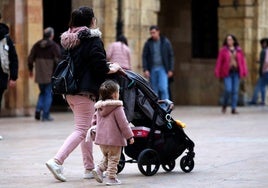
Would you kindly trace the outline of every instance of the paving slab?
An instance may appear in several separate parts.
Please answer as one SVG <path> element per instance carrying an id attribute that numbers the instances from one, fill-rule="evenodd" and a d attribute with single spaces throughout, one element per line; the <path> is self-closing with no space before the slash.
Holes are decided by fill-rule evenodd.
<path id="1" fill-rule="evenodd" d="M 156 175 L 148 177 L 142 175 L 138 169 L 137 164 L 126 164 L 119 177 L 123 184 L 116 187 L 145 188 L 179 187 L 210 188 L 268 188 L 268 107 L 242 107 L 238 109 L 240 113 L 239 115 L 233 115 L 229 112 L 223 115 L 220 111 L 220 107 L 198 107 L 192 106 L 188 107 L 176 106 L 172 113 L 173 119 L 179 119 L 188 124 L 184 131 L 196 144 L 195 150 L 196 154 L 195 161 L 195 167 L 191 173 L 183 173 L 179 164 L 181 156 L 176 160 L 176 168 L 171 172 L 167 173 L 161 167 Z M 55 180 L 46 167 L 45 162 L 53 156 L 54 156 L 64 140 L 73 129 L 73 118 L 72 113 L 68 112 L 62 113 L 52 113 L 56 121 L 50 122 L 43 122 L 35 121 L 33 117 L 0 118 L 0 134 L 3 138 L 0 142 L 0 187 L 3 188 L 23 187 L 28 188 L 40 188 L 47 187 L 58 188 L 103 187 L 106 185 L 97 183 L 94 179 L 86 180 L 82 178 L 83 172 L 82 158 L 80 148 L 77 148 L 64 163 L 64 171 L 67 181 L 63 183 Z M 94 155 L 96 163 L 100 161 L 101 155 L 98 146 L 94 146 Z"/>

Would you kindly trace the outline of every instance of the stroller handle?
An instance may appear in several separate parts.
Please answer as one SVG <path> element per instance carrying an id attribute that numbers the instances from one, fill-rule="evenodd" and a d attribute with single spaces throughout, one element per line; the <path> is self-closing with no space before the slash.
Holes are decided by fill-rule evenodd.
<path id="1" fill-rule="evenodd" d="M 166 110 L 169 114 L 173 109 L 174 107 L 174 103 L 168 99 L 163 99 L 165 100 L 158 100 L 158 103 L 161 104 L 165 104 L 166 106 Z"/>
<path id="2" fill-rule="evenodd" d="M 123 76 L 127 76 L 127 74 L 122 68 L 117 71 L 118 74 Z"/>

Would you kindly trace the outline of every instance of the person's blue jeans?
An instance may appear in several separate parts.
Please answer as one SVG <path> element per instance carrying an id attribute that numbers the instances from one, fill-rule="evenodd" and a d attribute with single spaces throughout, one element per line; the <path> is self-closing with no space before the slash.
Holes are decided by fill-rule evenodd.
<path id="1" fill-rule="evenodd" d="M 263 74 L 262 79 L 262 86 L 264 89 L 265 91 L 265 88 L 268 84 L 268 72 L 267 72 Z"/>
<path id="2" fill-rule="evenodd" d="M 223 106 L 227 107 L 229 99 L 231 98 L 231 106 L 233 110 L 236 109 L 238 100 L 239 88 L 240 80 L 238 72 L 231 72 L 228 77 L 224 78 L 224 87 L 225 85 L 224 97 Z"/>
<path id="3" fill-rule="evenodd" d="M 260 91 L 261 95 L 261 102 L 264 103 L 265 103 L 265 95 L 266 97 L 265 85 L 263 83 L 263 77 L 259 77 L 259 78 L 254 89 L 253 96 L 251 102 L 253 103 L 257 103 L 258 98 L 258 94 Z"/>
<path id="4" fill-rule="evenodd" d="M 50 109 L 52 102 L 52 87 L 51 83 L 47 84 L 39 84 L 39 88 L 40 92 L 38 99 L 37 105 L 36 107 L 36 111 L 41 112 L 39 111 L 43 111 L 42 118 L 43 119 L 48 119 L 50 116 Z"/>
<path id="5" fill-rule="evenodd" d="M 152 88 L 156 93 L 157 94 L 158 94 L 160 99 L 169 99 L 168 88 L 168 76 L 164 67 L 165 66 L 156 66 L 151 69 L 150 76 L 150 80 Z"/>

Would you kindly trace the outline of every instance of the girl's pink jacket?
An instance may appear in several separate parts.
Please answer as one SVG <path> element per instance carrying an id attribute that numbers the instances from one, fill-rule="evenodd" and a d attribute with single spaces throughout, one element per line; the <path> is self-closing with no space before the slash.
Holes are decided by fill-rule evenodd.
<path id="1" fill-rule="evenodd" d="M 228 76 L 229 76 L 230 66 L 230 54 L 228 48 L 225 46 L 220 49 L 217 60 L 215 70 L 215 76 L 218 78 L 224 78 Z M 246 62 L 245 57 L 241 48 L 237 46 L 236 51 L 236 59 L 238 64 L 239 74 L 240 78 L 246 77 L 248 73 L 247 66 Z"/>
<path id="2" fill-rule="evenodd" d="M 130 127 L 124 112 L 123 106 L 123 102 L 119 100 L 107 100 L 103 101 L 99 100 L 95 105 L 96 111 L 93 117 L 92 121 L 92 125 L 96 125 L 96 131 L 95 144 L 99 145 L 120 146 L 126 146 L 127 144 L 127 139 L 129 139 L 134 136 L 132 131 Z"/>

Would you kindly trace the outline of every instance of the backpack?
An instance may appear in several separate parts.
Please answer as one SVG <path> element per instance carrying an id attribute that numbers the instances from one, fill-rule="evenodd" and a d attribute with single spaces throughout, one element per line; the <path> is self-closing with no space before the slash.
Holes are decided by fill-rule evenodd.
<path id="1" fill-rule="evenodd" d="M 3 72 L 9 74 L 10 70 L 9 72 L 9 47 L 7 43 L 7 37 L 5 37 L 1 40 L 0 41 L 0 57 L 1 65 Z"/>
<path id="2" fill-rule="evenodd" d="M 52 76 L 51 83 L 52 81 L 52 92 L 55 94 L 74 94 L 78 92 L 78 80 L 75 75 L 75 66 L 72 58 L 69 52 L 65 59 L 61 60 L 57 66 Z"/>

